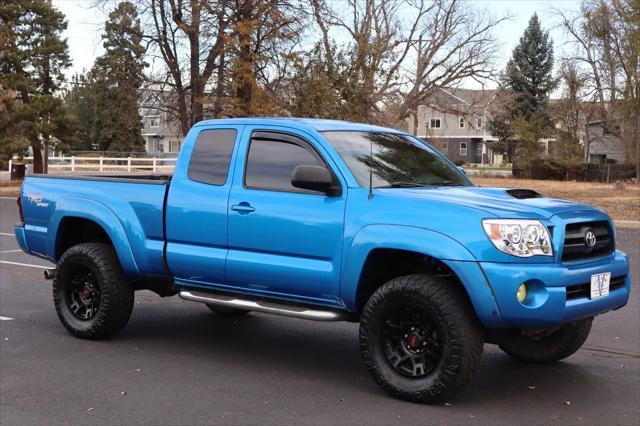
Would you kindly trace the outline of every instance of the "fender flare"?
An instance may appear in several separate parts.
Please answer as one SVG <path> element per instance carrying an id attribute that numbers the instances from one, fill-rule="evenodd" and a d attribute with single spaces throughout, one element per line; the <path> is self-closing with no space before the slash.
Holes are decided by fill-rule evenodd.
<path id="1" fill-rule="evenodd" d="M 376 249 L 394 249 L 410 251 L 423 254 L 439 260 L 450 266 L 462 283 L 481 322 L 486 325 L 500 320 L 500 314 L 490 285 L 483 276 L 477 260 L 473 254 L 457 240 L 436 231 L 412 226 L 377 224 L 365 226 L 357 232 L 345 254 L 345 261 L 341 276 L 340 297 L 347 308 L 353 311 L 357 310 L 357 294 L 361 276 L 366 261 L 371 252 Z"/>
<path id="2" fill-rule="evenodd" d="M 84 198 L 74 197 L 64 197 L 57 200 L 55 211 L 51 216 L 48 225 L 48 229 L 55 229 L 57 232 L 49 234 L 47 245 L 47 252 L 51 254 L 51 258 L 55 258 L 56 254 L 56 243 L 58 239 L 60 230 L 60 225 L 63 219 L 72 217 L 86 219 L 94 222 L 102 227 L 112 242 L 118 258 L 123 269 L 127 274 L 138 274 L 139 270 L 132 252 L 131 245 L 128 239 L 125 231 L 120 221 L 114 212 L 106 205 L 96 201 Z"/>

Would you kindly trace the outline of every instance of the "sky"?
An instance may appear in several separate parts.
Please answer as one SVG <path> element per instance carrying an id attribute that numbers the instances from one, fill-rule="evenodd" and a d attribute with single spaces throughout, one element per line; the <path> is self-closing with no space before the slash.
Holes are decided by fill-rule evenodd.
<path id="1" fill-rule="evenodd" d="M 538 14 L 545 29 L 549 31 L 554 43 L 556 58 L 560 57 L 563 51 L 571 48 L 567 43 L 567 38 L 561 29 L 557 27 L 557 20 L 551 13 L 551 8 L 556 8 L 566 11 L 579 11 L 580 1 L 568 0 L 539 1 L 535 0 L 466 0 L 481 8 L 485 9 L 496 16 L 512 15 L 512 19 L 504 23 L 498 28 L 497 35 L 501 45 L 501 54 L 497 65 L 506 64 L 511 55 L 512 51 L 526 27 L 530 18 L 534 13 Z M 66 72 L 68 77 L 91 68 L 96 57 L 103 53 L 101 39 L 104 22 L 107 17 L 100 9 L 91 6 L 93 0 L 53 0 L 53 5 L 67 16 L 68 27 L 64 35 L 67 39 L 70 54 L 73 64 Z"/>

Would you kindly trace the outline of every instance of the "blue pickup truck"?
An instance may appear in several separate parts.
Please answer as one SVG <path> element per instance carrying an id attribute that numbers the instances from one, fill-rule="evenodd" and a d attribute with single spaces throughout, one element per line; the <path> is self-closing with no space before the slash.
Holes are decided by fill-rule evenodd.
<path id="1" fill-rule="evenodd" d="M 359 344 L 366 367 L 380 386 L 395 397 L 418 402 L 439 402 L 464 388 L 478 368 L 485 343 L 498 344 L 508 355 L 525 362 L 554 362 L 574 354 L 587 339 L 594 316 L 626 305 L 631 285 L 627 255 L 616 250 L 614 224 L 604 212 L 591 206 L 545 197 L 531 190 L 476 187 L 463 172 L 428 144 L 398 130 L 338 121 L 302 119 L 224 119 L 199 122 L 187 134 L 173 176 L 143 175 L 29 175 L 25 180 L 18 200 L 21 218 L 14 231 L 23 251 L 53 261 L 58 265 L 44 274 L 53 280 L 53 301 L 60 321 L 72 335 L 91 340 L 112 336 L 126 325 L 134 304 L 134 290 L 144 289 L 205 304 L 218 316 L 241 315 L 253 311 L 313 320 L 359 322 Z"/>

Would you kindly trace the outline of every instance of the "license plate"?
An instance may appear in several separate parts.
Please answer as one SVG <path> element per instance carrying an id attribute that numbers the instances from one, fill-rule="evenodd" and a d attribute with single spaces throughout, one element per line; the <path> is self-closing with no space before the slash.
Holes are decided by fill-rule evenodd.
<path id="1" fill-rule="evenodd" d="M 609 271 L 605 273 L 595 274 L 591 276 L 591 286 L 590 299 L 597 299 L 609 295 L 609 290 L 611 274 Z"/>

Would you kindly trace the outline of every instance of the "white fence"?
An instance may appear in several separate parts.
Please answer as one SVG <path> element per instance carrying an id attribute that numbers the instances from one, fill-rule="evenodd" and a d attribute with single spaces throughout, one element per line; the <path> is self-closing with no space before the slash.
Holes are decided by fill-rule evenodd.
<path id="1" fill-rule="evenodd" d="M 154 158 L 122 157 L 89 157 L 85 156 L 81 157 L 72 156 L 70 157 L 49 157 L 49 161 L 48 168 L 50 172 L 82 172 L 93 171 L 104 172 L 108 171 L 113 172 L 124 171 L 128 172 L 143 171 L 149 172 L 170 171 L 174 169 L 177 158 Z M 33 162 L 33 157 L 25 157 L 21 160 L 15 159 L 9 160 L 9 170 L 11 170 L 12 163 L 17 161 L 28 164 Z"/>

